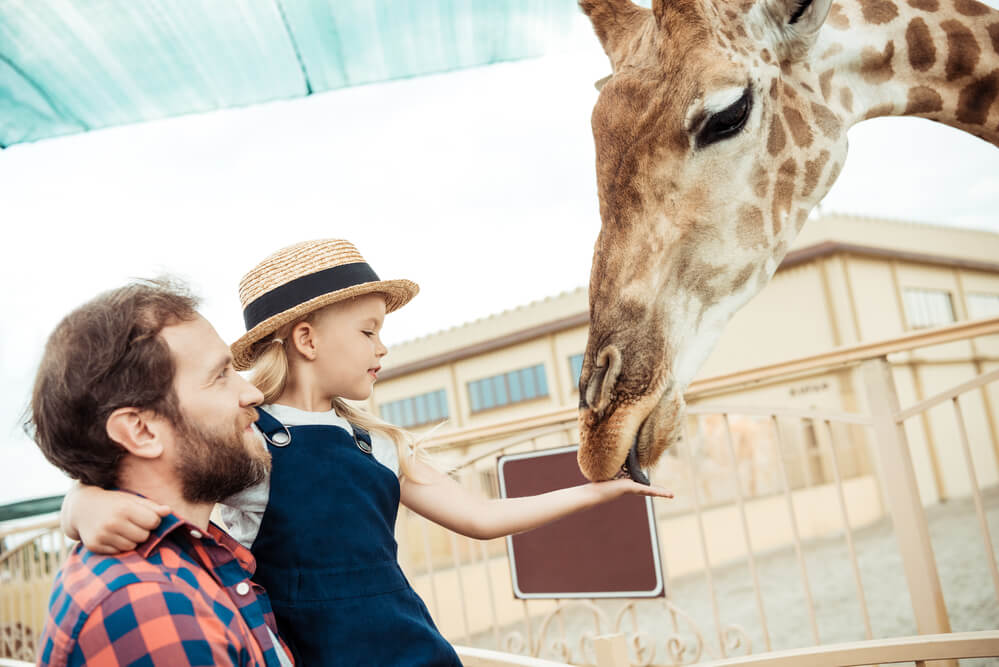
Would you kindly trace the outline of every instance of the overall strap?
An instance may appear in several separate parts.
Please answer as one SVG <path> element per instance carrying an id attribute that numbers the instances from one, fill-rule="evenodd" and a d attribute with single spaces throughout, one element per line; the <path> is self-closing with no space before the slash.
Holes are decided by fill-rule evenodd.
<path id="1" fill-rule="evenodd" d="M 262 409 L 258 407 L 256 409 L 258 417 L 256 425 L 270 444 L 281 447 L 290 444 L 291 438 L 291 434 L 287 427 L 274 417 Z"/>
<path id="2" fill-rule="evenodd" d="M 355 424 L 351 423 L 355 441 L 359 449 L 368 454 L 372 454 L 372 443 L 370 435 L 368 431 Z"/>

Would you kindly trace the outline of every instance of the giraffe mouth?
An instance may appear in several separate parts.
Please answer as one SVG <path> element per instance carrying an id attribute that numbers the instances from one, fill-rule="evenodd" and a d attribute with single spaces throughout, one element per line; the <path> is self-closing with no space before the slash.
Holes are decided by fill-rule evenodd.
<path id="1" fill-rule="evenodd" d="M 637 435 L 629 451 L 627 457 L 624 463 L 615 478 L 616 479 L 628 478 L 640 484 L 647 486 L 651 485 L 650 479 L 639 463 L 639 454 L 638 450 L 639 444 L 639 438 Z"/>

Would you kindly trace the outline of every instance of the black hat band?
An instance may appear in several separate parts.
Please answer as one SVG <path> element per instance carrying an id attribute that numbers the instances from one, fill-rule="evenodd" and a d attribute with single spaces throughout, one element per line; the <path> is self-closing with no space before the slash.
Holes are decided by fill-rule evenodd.
<path id="1" fill-rule="evenodd" d="M 247 305 L 244 309 L 243 313 L 246 330 L 249 331 L 262 322 L 317 297 L 361 284 L 380 281 L 378 277 L 369 264 L 361 262 L 341 265 L 303 276 L 268 291 Z"/>

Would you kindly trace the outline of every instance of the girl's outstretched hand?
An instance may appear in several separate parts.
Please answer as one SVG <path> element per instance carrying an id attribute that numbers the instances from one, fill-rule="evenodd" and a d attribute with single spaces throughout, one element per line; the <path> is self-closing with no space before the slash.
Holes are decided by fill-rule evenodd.
<path id="1" fill-rule="evenodd" d="M 80 486 L 72 491 L 64 501 L 62 522 L 64 530 L 69 537 L 80 540 L 86 548 L 95 553 L 113 555 L 132 550 L 149 538 L 150 532 L 158 526 L 162 518 L 171 512 L 169 507 L 131 493 L 105 490 L 97 487 Z"/>
<path id="2" fill-rule="evenodd" d="M 605 500 L 610 500 L 625 495 L 638 495 L 661 498 L 673 498 L 675 494 L 663 488 L 653 485 L 647 486 L 634 481 L 630 479 L 616 479 L 607 481 L 591 483 L 592 487 L 599 491 L 601 495 L 606 494 Z"/>

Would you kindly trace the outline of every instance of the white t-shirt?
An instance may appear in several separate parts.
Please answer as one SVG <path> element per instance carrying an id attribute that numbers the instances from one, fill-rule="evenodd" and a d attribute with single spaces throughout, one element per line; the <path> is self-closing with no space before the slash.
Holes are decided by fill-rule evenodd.
<path id="1" fill-rule="evenodd" d="M 220 512 L 228 533 L 242 545 L 249 549 L 257 536 L 269 499 L 270 481 L 269 474 L 263 481 L 228 498 L 220 503 Z M 269 414 L 288 427 L 307 425 L 329 425 L 339 427 L 353 435 L 350 423 L 331 410 L 323 412 L 309 412 L 278 404 L 271 404 L 261 407 Z M 399 466 L 397 448 L 394 442 L 387 437 L 376 433 L 371 433 L 372 445 L 372 454 L 377 461 L 399 475 Z M 254 427 L 260 437 L 260 446 L 267 447 L 262 434 Z M 295 446 L 293 439 L 289 446 Z"/>

